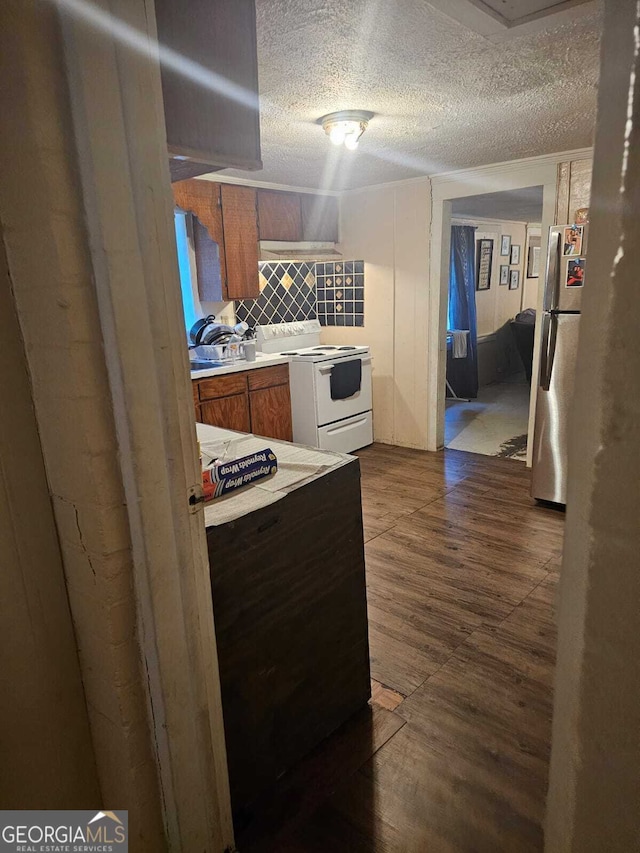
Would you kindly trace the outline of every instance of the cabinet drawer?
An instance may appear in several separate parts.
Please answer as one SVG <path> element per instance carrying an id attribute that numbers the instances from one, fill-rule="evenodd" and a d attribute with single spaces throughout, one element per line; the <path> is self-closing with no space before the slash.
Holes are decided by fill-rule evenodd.
<path id="1" fill-rule="evenodd" d="M 247 392 L 247 374 L 242 372 L 203 379 L 199 381 L 199 400 L 203 401 Z"/>
<path id="2" fill-rule="evenodd" d="M 289 383 L 289 364 L 283 364 L 270 367 L 256 369 L 248 372 L 248 378 L 249 390 L 255 390 Z"/>

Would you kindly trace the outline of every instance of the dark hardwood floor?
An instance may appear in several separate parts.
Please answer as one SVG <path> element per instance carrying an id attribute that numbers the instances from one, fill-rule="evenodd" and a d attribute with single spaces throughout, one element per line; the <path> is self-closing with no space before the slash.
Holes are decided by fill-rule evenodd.
<path id="1" fill-rule="evenodd" d="M 564 517 L 560 512 L 535 505 L 529 495 L 529 473 L 522 463 L 452 451 L 436 454 L 377 445 L 360 452 L 367 563 L 367 580 L 373 686 L 371 704 L 284 778 L 237 840 L 240 853 L 474 853 L 517 853 L 543 850 L 542 831 L 550 744 L 555 641 L 554 602 L 560 562 Z"/>

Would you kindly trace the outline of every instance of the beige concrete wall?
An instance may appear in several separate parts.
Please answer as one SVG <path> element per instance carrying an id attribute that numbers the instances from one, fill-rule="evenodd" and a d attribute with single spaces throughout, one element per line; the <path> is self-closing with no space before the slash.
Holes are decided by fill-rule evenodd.
<path id="1" fill-rule="evenodd" d="M 605 5 L 605 27 L 594 164 L 590 238 L 579 347 L 577 381 L 570 431 L 569 482 L 566 535 L 562 571 L 552 753 L 545 849 L 550 853 L 629 853 L 640 849 L 640 617 L 640 346 L 640 294 L 636 248 L 640 240 L 640 97 L 637 86 L 640 62 L 633 38 L 640 22 L 636 0 L 608 0 Z"/>
<path id="2" fill-rule="evenodd" d="M 425 447 L 427 376 L 426 328 L 428 313 L 429 239 L 431 200 L 429 179 L 418 180 L 343 194 L 341 201 L 341 250 L 345 258 L 365 260 L 365 324 L 363 328 L 343 327 L 326 327 L 322 333 L 322 342 L 365 343 L 370 345 L 373 358 L 374 432 L 377 441 L 413 447 Z"/>
<path id="3" fill-rule="evenodd" d="M 34 400 L 77 640 L 102 797 L 93 807 L 129 808 L 132 851 L 163 851 L 165 844 L 156 766 L 146 698 L 146 675 L 142 668 L 132 576 L 131 542 L 118 457 L 118 449 L 76 162 L 60 34 L 54 5 L 22 0 L 10 0 L 0 5 L 0 50 L 5 94 L 0 153 L 6 168 L 0 186 L 0 214 L 12 286 L 32 380 Z"/>
<path id="4" fill-rule="evenodd" d="M 2 390 L 2 415 L 0 419 L 0 728 L 1 734 L 0 808 L 92 809 L 101 802 L 100 792 L 77 651 L 65 585 L 62 562 L 44 468 L 25 357 L 3 245 L 0 249 L 0 386 Z"/>

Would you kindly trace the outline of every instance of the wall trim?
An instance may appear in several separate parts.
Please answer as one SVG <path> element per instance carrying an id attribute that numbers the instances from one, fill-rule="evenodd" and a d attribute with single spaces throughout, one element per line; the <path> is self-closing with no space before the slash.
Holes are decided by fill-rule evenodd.
<path id="1" fill-rule="evenodd" d="M 501 224 L 516 225 L 521 225 L 527 227 L 540 227 L 540 222 L 536 221 L 520 220 L 498 219 L 487 217 L 476 218 L 474 217 L 465 217 L 452 215 L 451 220 L 452 224 L 480 224 L 497 225 Z"/>
<path id="2" fill-rule="evenodd" d="M 385 182 L 344 190 L 339 193 L 340 196 L 349 196 L 373 190 L 382 190 L 390 188 L 399 188 L 414 184 L 419 184 L 432 179 L 429 175 L 421 175 L 410 178 L 402 179 L 395 181 Z"/>
<path id="3" fill-rule="evenodd" d="M 313 188 L 290 185 L 266 181 L 261 181 L 247 178 L 243 178 L 215 173 L 196 176 L 194 179 L 208 181 L 216 183 L 221 183 L 241 185 L 261 189 L 267 189 L 288 192 L 317 195 L 323 195 L 333 197 L 338 197 L 342 195 L 342 191 L 330 190 L 324 190 Z"/>
<path id="4" fill-rule="evenodd" d="M 581 148 L 573 150 L 559 152 L 515 160 L 499 162 L 469 169 L 455 170 L 431 175 L 431 179 L 434 184 L 440 184 L 485 178 L 494 173 L 501 173 L 505 171 L 528 170 L 537 166 L 544 166 L 561 162 L 593 158 L 593 148 Z"/>
<path id="5" fill-rule="evenodd" d="M 532 167 L 558 163 L 570 160 L 589 159 L 593 158 L 593 148 L 583 148 L 509 161 L 504 161 L 471 168 L 416 176 L 408 178 L 342 190 L 329 190 L 298 186 L 213 173 L 198 176 L 193 179 L 222 183 L 234 184 L 281 191 L 340 197 L 371 191 L 403 186 L 430 181 L 434 184 L 441 184 L 466 180 L 480 179 L 494 173 L 500 173 L 506 170 L 515 170 L 519 168 L 526 170 Z"/>

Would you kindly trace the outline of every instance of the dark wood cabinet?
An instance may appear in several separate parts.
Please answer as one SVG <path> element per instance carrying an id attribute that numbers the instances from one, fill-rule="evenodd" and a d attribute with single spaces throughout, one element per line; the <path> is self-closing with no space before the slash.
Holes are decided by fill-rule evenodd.
<path id="1" fill-rule="evenodd" d="M 338 201 L 337 197 L 310 193 L 297 193 L 259 189 L 257 194 L 258 204 L 259 234 L 261 240 L 268 240 L 292 242 L 304 241 L 311 242 L 339 242 L 339 216 Z"/>
<path id="2" fill-rule="evenodd" d="M 253 0 L 154 0 L 159 44 L 169 51 L 160 57 L 167 142 L 173 181 L 228 167 L 253 170 L 262 168 L 260 156 L 259 109 L 255 5 Z M 198 70 L 197 75 L 190 75 L 181 62 L 182 57 Z M 177 62 L 167 61 L 170 55 L 177 57 Z"/>
<path id="3" fill-rule="evenodd" d="M 201 422 L 207 424 L 247 433 L 251 431 L 250 411 L 248 397 L 246 393 L 211 400 L 200 404 Z"/>
<path id="4" fill-rule="evenodd" d="M 257 194 L 258 204 L 259 234 L 261 240 L 270 240 L 292 242 L 301 241 L 303 232 L 301 197 L 298 193 L 292 193 L 259 189 Z"/>
<path id="5" fill-rule="evenodd" d="M 292 441 L 292 422 L 288 363 L 197 380 L 193 380 L 195 415 L 199 422 L 230 429 L 288 441 Z"/>
<path id="6" fill-rule="evenodd" d="M 194 215 L 195 219 L 191 231 L 196 261 L 198 291 L 201 301 L 226 301 L 226 267 L 225 244 L 219 183 L 201 180 L 187 180 L 172 184 L 175 204 L 181 209 Z"/>
<path id="7" fill-rule="evenodd" d="M 293 441 L 291 418 L 290 414 L 291 408 L 290 391 L 288 384 L 249 392 L 252 432 L 258 435 L 266 436 L 288 441 Z M 289 417 L 285 416 L 288 411 Z"/>
<path id="8" fill-rule="evenodd" d="M 193 238 L 198 278 L 198 290 L 202 301 L 229 301 L 235 299 L 256 298 L 259 294 L 258 269 L 258 251 L 257 202 L 255 189 L 204 180 L 179 181 L 173 185 L 174 200 L 179 208 L 193 214 L 198 221 L 194 223 Z M 207 233 L 201 232 L 202 225 Z"/>
<path id="9" fill-rule="evenodd" d="M 259 294 L 258 265 L 259 255 L 258 240 L 257 201 L 256 192 L 254 188 L 225 184 L 220 185 L 226 265 L 226 291 L 228 299 L 258 298 Z"/>
<path id="10" fill-rule="evenodd" d="M 229 522 L 207 528 L 213 602 L 232 804 L 237 822 L 251 817 L 253 805 L 283 774 L 360 708 L 365 708 L 370 695 L 365 576 L 359 462 L 353 458 L 336 469 L 315 476 L 276 503 Z"/>

